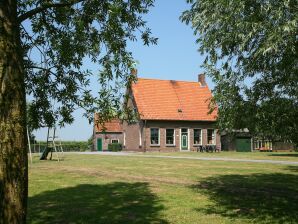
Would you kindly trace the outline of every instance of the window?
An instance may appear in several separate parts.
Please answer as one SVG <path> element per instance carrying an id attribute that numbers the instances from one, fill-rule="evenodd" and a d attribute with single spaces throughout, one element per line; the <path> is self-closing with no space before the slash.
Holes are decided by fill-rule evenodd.
<path id="1" fill-rule="evenodd" d="M 111 143 L 119 143 L 119 140 L 117 139 L 113 139 L 112 138 Z"/>
<path id="2" fill-rule="evenodd" d="M 181 130 L 181 134 L 182 133 L 188 134 L 188 129 L 186 128 L 182 128 Z"/>
<path id="3" fill-rule="evenodd" d="M 159 145 L 159 129 L 157 128 L 151 128 L 150 131 L 150 139 L 151 145 Z"/>
<path id="4" fill-rule="evenodd" d="M 201 129 L 194 129 L 194 145 L 201 145 L 202 144 L 201 137 Z"/>
<path id="5" fill-rule="evenodd" d="M 212 145 L 213 144 L 214 146 L 215 142 L 215 130 L 213 129 L 208 129 L 207 132 L 207 144 Z"/>
<path id="6" fill-rule="evenodd" d="M 174 129 L 166 129 L 166 145 L 174 145 Z"/>

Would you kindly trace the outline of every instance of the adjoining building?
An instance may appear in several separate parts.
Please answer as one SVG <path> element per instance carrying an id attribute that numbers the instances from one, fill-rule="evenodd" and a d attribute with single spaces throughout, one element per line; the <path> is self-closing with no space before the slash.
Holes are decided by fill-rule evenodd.
<path id="1" fill-rule="evenodd" d="M 225 151 L 251 152 L 252 151 L 293 151 L 295 148 L 294 144 L 290 142 L 286 142 L 281 140 L 276 140 L 274 141 L 263 137 L 257 136 L 252 136 L 248 129 L 243 129 L 245 130 L 241 130 L 233 131 L 235 132 L 229 134 L 224 132 L 221 135 L 221 140 L 222 150 Z"/>
<path id="2" fill-rule="evenodd" d="M 118 119 L 114 119 L 109 122 L 105 123 L 104 127 L 103 127 L 95 121 L 98 117 L 98 114 L 95 114 L 95 118 L 93 134 L 93 150 L 96 151 L 101 151 L 108 150 L 108 145 L 112 143 L 119 143 L 123 144 L 124 139 L 123 138 L 123 129 L 122 124 Z"/>

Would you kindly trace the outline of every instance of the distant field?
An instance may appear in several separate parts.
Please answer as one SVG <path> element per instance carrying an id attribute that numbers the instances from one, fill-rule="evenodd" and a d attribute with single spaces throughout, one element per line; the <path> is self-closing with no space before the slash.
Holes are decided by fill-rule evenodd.
<path id="1" fill-rule="evenodd" d="M 39 161 L 37 155 L 29 166 L 29 194 L 28 223 L 145 223 L 201 223 L 298 223 L 298 166 L 294 166 L 254 163 L 192 160 L 114 156 L 66 154 L 63 161 Z M 179 155 L 210 156 L 227 156 L 235 158 L 244 158 L 290 160 L 297 160 L 297 154 L 279 155 L 244 153 L 209 153 L 179 153 Z"/>

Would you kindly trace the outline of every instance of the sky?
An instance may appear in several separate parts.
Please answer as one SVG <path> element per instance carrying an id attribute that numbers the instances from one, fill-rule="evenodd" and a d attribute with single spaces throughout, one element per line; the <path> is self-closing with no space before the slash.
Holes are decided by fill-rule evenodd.
<path id="1" fill-rule="evenodd" d="M 183 11 L 190 7 L 185 0 L 174 0 L 170 1 L 160 0 L 156 0 L 155 5 L 144 18 L 152 32 L 153 36 L 159 39 L 157 45 L 143 46 L 142 41 L 129 43 L 128 48 L 133 54 L 134 57 L 139 63 L 137 67 L 138 71 L 138 77 L 147 78 L 167 79 L 172 80 L 197 81 L 199 74 L 205 71 L 200 67 L 203 63 L 203 58 L 197 50 L 198 46 L 195 42 L 196 38 L 193 33 L 190 27 L 180 21 L 179 18 Z M 83 110 L 78 109 L 74 114 L 75 120 L 73 124 L 67 125 L 63 128 L 57 130 L 57 134 L 62 140 L 79 141 L 84 141 L 91 137 L 93 128 L 83 116 Z M 47 133 L 47 129 L 43 128 L 36 131 L 34 133 L 38 141 L 46 141 Z M 91 85 L 91 89 L 95 90 L 99 88 L 95 78 Z M 208 85 L 211 89 L 215 86 L 208 77 L 207 80 Z M 96 70 L 96 68 L 88 68 L 91 70 Z"/>

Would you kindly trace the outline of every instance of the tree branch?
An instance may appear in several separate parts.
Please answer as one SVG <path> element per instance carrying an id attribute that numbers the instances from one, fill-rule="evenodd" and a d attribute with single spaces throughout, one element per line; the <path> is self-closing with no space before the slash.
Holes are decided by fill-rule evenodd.
<path id="1" fill-rule="evenodd" d="M 38 13 L 42 12 L 50 8 L 56 8 L 68 6 L 71 6 L 77 3 L 84 1 L 85 0 L 70 0 L 69 2 L 59 3 L 45 3 L 38 7 L 26 12 L 18 17 L 18 22 L 20 23 L 29 18 L 37 14 Z"/>

